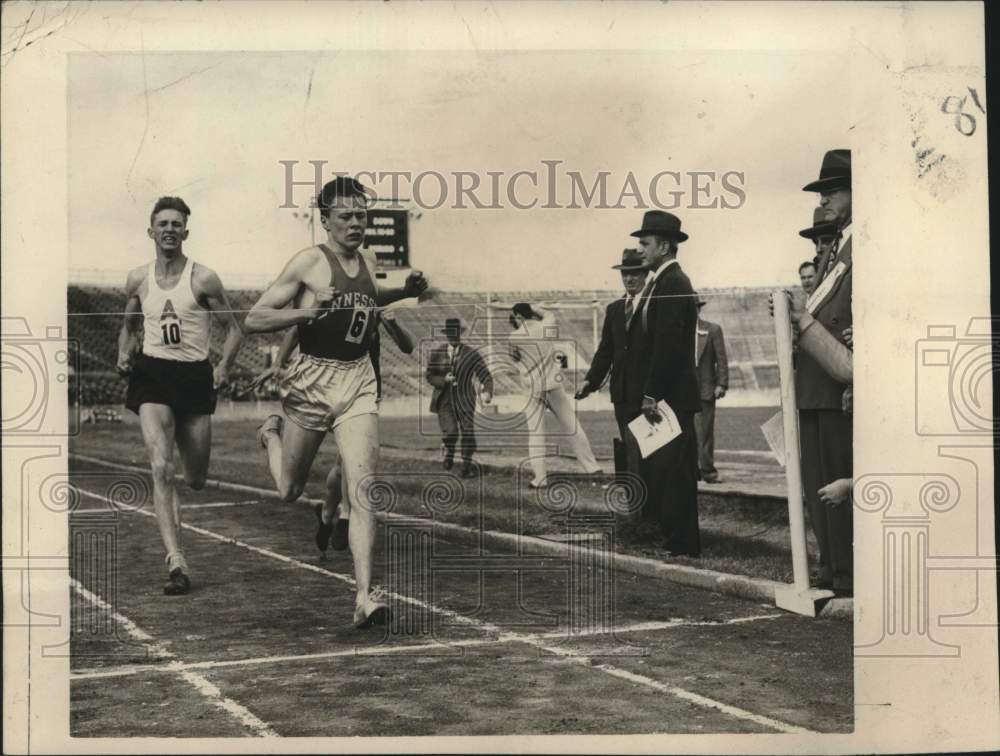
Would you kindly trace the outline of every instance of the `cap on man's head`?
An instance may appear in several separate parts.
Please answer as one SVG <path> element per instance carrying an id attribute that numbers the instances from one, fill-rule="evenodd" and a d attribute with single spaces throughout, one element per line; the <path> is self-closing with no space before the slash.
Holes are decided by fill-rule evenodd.
<path id="1" fill-rule="evenodd" d="M 623 250 L 621 264 L 612 266 L 612 268 L 623 272 L 627 272 L 631 271 L 636 272 L 648 270 L 643 257 L 636 248 L 627 248 Z"/>
<path id="2" fill-rule="evenodd" d="M 851 189 L 851 153 L 849 149 L 835 149 L 827 152 L 824 156 L 821 166 L 819 178 L 803 187 L 803 191 L 825 193 L 840 189 Z"/>
<path id="3" fill-rule="evenodd" d="M 456 335 L 465 332 L 465 328 L 460 319 L 456 317 L 450 317 L 445 319 L 444 332 L 447 334 L 454 334 Z"/>
<path id="4" fill-rule="evenodd" d="M 810 240 L 815 240 L 822 237 L 831 236 L 836 236 L 839 230 L 837 223 L 825 221 L 826 213 L 825 209 L 821 207 L 814 208 L 813 226 L 809 228 L 799 231 L 799 235 Z"/>
<path id="5" fill-rule="evenodd" d="M 530 319 L 534 316 L 534 312 L 532 309 L 530 304 L 522 302 L 516 304 L 511 308 L 513 313 L 526 319 Z"/>
<path id="6" fill-rule="evenodd" d="M 690 237 L 681 230 L 681 220 L 676 216 L 667 212 L 652 209 L 644 214 L 641 228 L 631 233 L 630 236 L 641 238 L 648 235 L 653 235 L 668 239 L 678 243 L 685 241 Z"/>

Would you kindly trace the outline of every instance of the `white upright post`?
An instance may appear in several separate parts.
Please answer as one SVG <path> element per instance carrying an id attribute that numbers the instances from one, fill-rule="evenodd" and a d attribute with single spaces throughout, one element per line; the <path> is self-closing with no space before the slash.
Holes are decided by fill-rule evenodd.
<path id="1" fill-rule="evenodd" d="M 792 357 L 791 325 L 787 295 L 783 290 L 777 290 L 772 293 L 783 422 L 787 494 L 794 584 L 775 589 L 775 602 L 778 607 L 807 616 L 816 616 L 820 604 L 834 595 L 831 591 L 810 588 L 807 556 L 800 459 L 800 442 Z"/>

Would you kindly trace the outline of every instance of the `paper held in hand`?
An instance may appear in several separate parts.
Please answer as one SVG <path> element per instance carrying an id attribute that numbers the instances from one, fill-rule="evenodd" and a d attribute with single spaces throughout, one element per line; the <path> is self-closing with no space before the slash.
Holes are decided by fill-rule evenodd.
<path id="1" fill-rule="evenodd" d="M 643 459 L 647 458 L 650 454 L 664 446 L 672 440 L 679 436 L 681 432 L 677 418 L 673 411 L 662 399 L 657 406 L 662 419 L 659 423 L 650 423 L 642 413 L 628 424 L 629 429 L 637 441 Z"/>

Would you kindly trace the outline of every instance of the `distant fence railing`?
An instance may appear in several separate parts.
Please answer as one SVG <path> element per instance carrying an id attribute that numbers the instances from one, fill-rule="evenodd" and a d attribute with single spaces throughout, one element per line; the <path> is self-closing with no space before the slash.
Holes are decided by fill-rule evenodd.
<path id="1" fill-rule="evenodd" d="M 425 367 L 418 354 L 426 355 L 431 343 L 443 342 L 443 324 L 448 317 L 459 317 L 468 328 L 466 339 L 478 347 L 506 340 L 511 331 L 505 307 L 519 301 L 554 303 L 559 338 L 576 346 L 567 366 L 577 382 L 589 367 L 599 339 L 607 304 L 622 295 L 616 291 L 549 291 L 535 292 L 439 292 L 426 304 L 403 304 L 395 309 L 397 319 L 423 346 L 414 356 L 403 355 L 387 337 L 382 340 L 382 372 L 387 395 L 414 395 L 423 389 Z M 729 359 L 729 392 L 767 393 L 777 391 L 778 379 L 774 331 L 767 307 L 768 288 L 704 289 L 699 293 L 708 301 L 701 314 L 722 327 Z M 80 373 L 75 379 L 82 404 L 114 404 L 123 401 L 125 384 L 116 371 L 118 333 L 125 301 L 124 290 L 119 285 L 70 285 L 67 294 L 69 337 L 77 342 L 80 355 Z M 235 399 L 266 399 L 275 397 L 275 384 L 251 394 L 245 390 L 251 379 L 274 361 L 281 334 L 264 334 L 247 337 L 231 373 L 235 390 L 231 392 Z M 248 311 L 260 296 L 261 288 L 230 288 L 229 299 L 234 310 Z M 222 326 L 215 322 L 212 333 L 212 360 L 220 356 L 224 337 Z M 519 391 L 518 382 L 507 379 L 499 382 L 497 394 Z"/>

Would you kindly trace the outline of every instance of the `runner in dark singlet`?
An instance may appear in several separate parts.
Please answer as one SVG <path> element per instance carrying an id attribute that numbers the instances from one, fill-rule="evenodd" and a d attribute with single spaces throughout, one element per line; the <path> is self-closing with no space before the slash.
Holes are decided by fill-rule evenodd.
<path id="1" fill-rule="evenodd" d="M 375 267 L 374 255 L 361 249 L 367 220 L 367 192 L 357 180 L 341 176 L 325 185 L 318 198 L 321 222 L 327 233 L 326 245 L 310 247 L 296 254 L 246 317 L 245 329 L 249 332 L 268 332 L 298 326 L 301 351 L 282 384 L 283 408 L 290 422 L 274 414 L 261 425 L 258 437 L 267 454 L 269 468 L 281 497 L 290 503 L 300 497 L 318 448 L 329 431 L 334 431 L 349 495 L 345 500 L 352 513 L 349 535 L 357 588 L 354 623 L 359 628 L 387 622 L 388 608 L 370 588 L 375 519 L 369 496 L 378 456 L 377 384 L 368 351 L 374 308 L 423 293 L 428 284 L 419 271 L 412 271 L 401 289 L 378 289 L 370 273 Z"/>
<path id="2" fill-rule="evenodd" d="M 346 498 L 343 474 L 339 460 L 327 476 L 325 502 L 314 507 L 317 523 L 315 542 L 323 557 L 329 545 L 338 552 L 348 549 L 349 517 L 349 506 L 340 507 L 340 502 Z M 380 364 L 380 327 L 384 329 L 398 349 L 405 355 L 412 354 L 416 346 L 413 337 L 397 320 L 393 311 L 377 311 L 374 319 L 376 324 L 369 342 L 369 356 L 376 379 L 376 397 L 380 403 L 382 396 L 382 386 Z M 252 391 L 283 375 L 286 363 L 299 343 L 297 329 L 288 329 L 279 348 L 273 364 L 253 379 L 248 390 Z"/>

